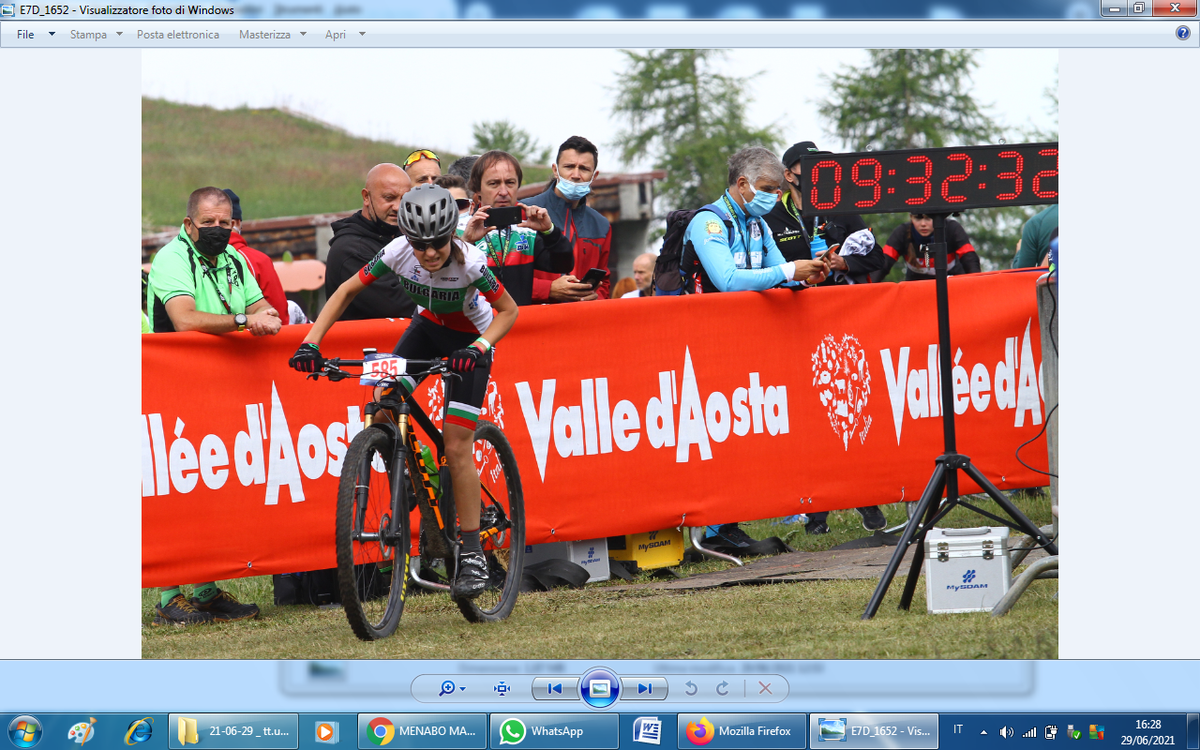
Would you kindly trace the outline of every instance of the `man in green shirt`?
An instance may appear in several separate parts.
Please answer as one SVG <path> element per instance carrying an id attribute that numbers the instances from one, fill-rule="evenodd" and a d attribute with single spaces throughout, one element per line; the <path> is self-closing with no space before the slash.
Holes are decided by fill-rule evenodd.
<path id="1" fill-rule="evenodd" d="M 196 331 L 216 334 L 246 330 L 255 335 L 275 335 L 282 325 L 279 312 L 273 309 L 263 296 L 247 260 L 228 244 L 232 229 L 232 203 L 221 189 L 205 187 L 193 192 L 189 198 L 187 213 L 178 236 L 156 253 L 149 276 L 148 309 L 155 332 Z"/>
<path id="2" fill-rule="evenodd" d="M 198 331 L 216 334 L 247 330 L 256 336 L 277 334 L 282 324 L 279 315 L 265 300 L 246 259 L 228 244 L 232 228 L 232 205 L 228 196 L 218 188 L 206 187 L 192 192 L 180 235 L 156 254 L 150 271 L 147 297 L 155 332 Z M 191 625 L 254 618 L 260 612 L 256 605 L 242 603 L 212 582 L 196 584 L 193 599 L 185 598 L 179 585 L 161 589 L 154 625 Z"/>

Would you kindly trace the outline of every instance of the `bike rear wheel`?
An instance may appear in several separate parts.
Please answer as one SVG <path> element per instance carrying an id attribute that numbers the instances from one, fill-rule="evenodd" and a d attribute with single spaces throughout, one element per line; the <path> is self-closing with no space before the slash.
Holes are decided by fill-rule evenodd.
<path id="1" fill-rule="evenodd" d="M 355 437 L 346 453 L 340 478 L 335 526 L 338 578 L 341 600 L 349 623 L 356 636 L 367 641 L 383 638 L 392 634 L 398 625 L 404 604 L 410 541 L 410 528 L 407 503 L 403 503 L 405 510 L 396 515 L 392 502 L 392 484 L 403 479 L 391 476 L 392 440 L 388 433 L 378 427 L 367 427 Z M 383 472 L 372 467 L 387 467 Z"/>
<path id="2" fill-rule="evenodd" d="M 491 581 L 488 587 L 475 599 L 454 599 L 464 616 L 471 622 L 485 622 L 503 620 L 511 614 L 519 594 L 525 550 L 525 515 L 520 478 L 512 448 L 498 426 L 481 419 L 477 424 L 474 438 L 473 453 L 476 468 L 480 476 L 481 521 L 480 526 L 481 543 L 487 559 Z M 459 526 L 451 493 L 443 492 L 440 504 L 443 518 L 454 519 L 453 537 L 457 542 Z M 454 560 L 447 559 L 447 571 L 453 577 L 455 570 Z"/>

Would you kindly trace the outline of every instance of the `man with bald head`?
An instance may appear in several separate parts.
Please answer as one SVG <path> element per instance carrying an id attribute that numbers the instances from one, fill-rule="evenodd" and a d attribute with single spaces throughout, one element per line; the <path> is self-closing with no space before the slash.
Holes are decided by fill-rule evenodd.
<path id="1" fill-rule="evenodd" d="M 326 263 L 325 291 L 329 297 L 348 279 L 369 263 L 399 232 L 397 215 L 401 198 L 412 186 L 412 181 L 402 168 L 394 164 L 386 163 L 374 166 L 368 173 L 365 186 L 361 191 L 362 208 L 351 216 L 333 223 L 334 234 Z M 398 276 L 391 274 L 368 287 L 357 296 L 342 316 L 341 320 L 357 320 L 383 318 L 412 317 L 416 306 L 403 291 Z"/>
<path id="2" fill-rule="evenodd" d="M 633 259 L 633 277 L 637 286 L 635 290 L 623 295 L 623 298 L 648 297 L 653 295 L 653 274 L 657 256 L 652 253 L 644 253 Z"/>

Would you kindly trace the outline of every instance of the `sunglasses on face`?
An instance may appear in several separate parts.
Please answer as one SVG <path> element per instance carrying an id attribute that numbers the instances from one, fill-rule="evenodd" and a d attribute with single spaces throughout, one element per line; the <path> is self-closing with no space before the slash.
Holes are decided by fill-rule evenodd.
<path id="1" fill-rule="evenodd" d="M 437 249 L 445 246 L 450 240 L 450 235 L 435 239 L 431 241 L 410 241 L 410 244 L 414 251 L 419 252 L 423 252 L 431 248 Z"/>
<path id="2" fill-rule="evenodd" d="M 462 199 L 455 199 L 456 207 L 461 211 L 467 209 L 470 205 L 470 200 L 464 198 Z"/>
<path id="3" fill-rule="evenodd" d="M 440 160 L 438 156 L 431 151 L 424 149 L 420 149 L 414 151 L 409 154 L 403 165 L 405 167 L 409 166 L 423 159 L 430 159 L 440 164 Z"/>

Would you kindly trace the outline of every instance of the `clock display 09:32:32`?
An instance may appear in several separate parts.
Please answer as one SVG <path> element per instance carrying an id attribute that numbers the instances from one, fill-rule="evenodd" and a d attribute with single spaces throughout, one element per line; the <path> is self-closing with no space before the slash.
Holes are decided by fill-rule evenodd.
<path id="1" fill-rule="evenodd" d="M 869 213 L 949 213 L 973 208 L 1058 203 L 1058 143 L 1034 143 L 954 148 L 919 149 L 839 154 L 817 154 L 801 157 L 801 183 L 804 215 L 823 215 Z"/>

